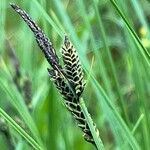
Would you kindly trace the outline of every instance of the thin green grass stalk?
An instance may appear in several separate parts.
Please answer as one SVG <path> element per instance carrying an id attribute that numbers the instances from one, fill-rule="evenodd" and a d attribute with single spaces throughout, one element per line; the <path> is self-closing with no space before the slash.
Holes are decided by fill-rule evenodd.
<path id="1" fill-rule="evenodd" d="M 34 149 L 39 150 L 44 150 L 43 147 L 42 149 L 40 145 L 39 147 L 39 144 L 29 135 L 13 120 L 1 107 L 0 109 L 0 115 L 14 128 L 26 141 L 32 145 Z"/>
<path id="2" fill-rule="evenodd" d="M 115 108 L 115 107 L 103 89 L 93 76 L 91 74 L 91 76 L 93 80 L 92 84 L 98 99 L 100 105 L 102 105 L 102 108 L 105 113 L 107 121 L 110 123 L 110 127 L 113 122 L 114 126 L 113 129 L 117 131 L 120 137 L 124 137 L 122 142 L 127 141 L 128 141 L 128 142 L 132 148 L 134 150 L 140 150 L 140 148 L 137 142 L 133 136 L 131 132 L 128 128 L 125 123 L 122 119 L 119 114 Z"/>
<path id="3" fill-rule="evenodd" d="M 55 11 L 51 10 L 51 12 L 50 12 L 52 17 L 54 21 L 57 25 L 58 27 L 61 31 L 61 32 L 65 30 L 64 29 L 63 26 L 59 20 L 57 14 L 56 16 Z M 65 33 L 65 32 L 64 31 L 64 33 Z"/>
<path id="4" fill-rule="evenodd" d="M 142 119 L 143 121 L 144 115 L 145 114 L 141 114 L 141 115 L 134 126 L 132 130 L 132 134 L 136 134 L 135 133 L 137 129 L 141 123 Z"/>
<path id="5" fill-rule="evenodd" d="M 44 82 L 43 81 L 43 77 L 45 80 L 46 81 L 48 80 L 48 77 L 45 75 L 47 75 L 47 71 L 45 69 L 47 66 L 47 62 L 43 61 L 40 65 L 40 66 L 37 67 L 37 63 L 33 65 L 36 67 L 34 68 L 38 68 L 34 70 L 34 76 L 32 82 L 33 80 L 32 84 L 33 90 L 31 105 L 33 107 L 33 111 L 35 107 L 35 110 L 38 104 L 39 106 L 42 101 L 42 103 L 45 101 L 43 101 L 48 92 L 49 86 L 47 83 L 48 82 Z M 42 86 L 39 86 L 40 85 Z M 45 88 L 42 88 L 43 87 Z"/>
<path id="6" fill-rule="evenodd" d="M 117 133 L 121 136 L 125 136 L 125 139 L 123 139 L 128 141 L 128 142 L 134 150 L 138 150 L 140 149 L 138 144 L 134 138 L 126 125 L 123 121 L 120 116 L 111 102 L 111 101 L 107 96 L 103 89 L 92 75 L 92 82 L 93 88 L 94 88 L 96 92 L 95 91 L 96 96 L 97 94 L 98 100 L 99 105 L 105 106 L 103 109 L 102 107 L 104 114 L 105 112 L 107 120 L 111 126 L 112 122 L 111 123 L 110 118 L 113 117 L 114 118 L 114 122 L 115 126 L 111 129 L 118 128 L 115 130 L 119 130 L 119 133 Z M 59 11 L 60 9 L 61 11 L 60 15 L 64 21 L 65 25 L 67 28 L 69 33 L 72 33 L 71 36 L 78 50 L 80 50 L 80 52 L 82 60 L 84 67 L 85 70 L 88 75 L 89 65 L 88 60 L 82 55 L 84 50 L 84 48 L 80 45 L 82 45 L 79 41 L 76 34 L 74 33 L 73 26 L 67 14 L 63 8 L 63 7 L 60 1 L 55 1 L 56 5 Z M 108 110 L 110 111 L 110 115 L 108 115 Z M 75 34 L 75 38 L 74 36 Z M 100 96 L 100 100 L 99 98 Z"/>
<path id="7" fill-rule="evenodd" d="M 92 47 L 95 54 L 95 56 L 98 61 L 98 69 L 101 74 L 103 75 L 101 75 L 103 82 L 104 80 L 104 85 L 110 97 L 114 97 L 113 96 L 111 89 L 111 85 L 109 81 L 110 81 L 108 77 L 108 75 L 106 71 L 104 63 L 102 57 L 100 50 L 99 52 L 96 46 L 96 44 L 94 38 L 94 34 L 93 34 L 91 25 L 87 16 L 88 16 L 86 12 L 85 7 L 83 1 L 84 0 L 78 0 L 77 2 L 77 6 L 81 7 L 80 8 L 80 12 L 82 13 L 80 13 L 85 23 L 90 36 L 89 37 L 91 40 Z"/>
<path id="8" fill-rule="evenodd" d="M 100 138 L 98 138 L 96 132 L 95 133 L 95 128 L 94 128 L 92 119 L 89 114 L 85 105 L 83 98 L 80 98 L 80 104 L 85 117 L 88 124 L 91 132 L 96 145 L 96 146 L 98 150 L 104 150 L 104 146 Z"/>
<path id="9" fill-rule="evenodd" d="M 44 31 L 47 33 L 48 33 L 48 28 L 47 23 L 45 19 L 46 18 L 42 18 L 42 22 Z M 43 5 L 43 9 L 46 10 L 46 0 L 41 0 L 39 1 L 41 5 L 42 7 Z M 32 14 L 31 15 L 32 17 Z"/>
<path id="10" fill-rule="evenodd" d="M 62 2 L 59 0 L 55 1 L 57 0 L 53 0 L 55 5 L 56 5 L 57 9 L 55 10 L 58 10 L 58 14 L 60 15 L 62 20 L 61 21 L 64 26 L 66 26 L 66 28 L 65 28 L 66 30 L 63 30 L 65 31 L 70 34 L 68 34 L 71 38 L 71 39 L 78 49 L 77 48 L 78 52 L 80 49 L 80 55 L 79 57 L 85 58 L 84 51 L 83 47 L 82 46 L 81 42 L 80 42 L 75 30 L 75 28 L 74 28 L 72 23 L 68 15 L 67 16 L 64 8 L 62 5 Z M 62 36 L 60 37 L 64 38 L 64 36 L 65 35 L 61 34 Z M 62 33 L 63 31 L 60 31 Z"/>
<path id="11" fill-rule="evenodd" d="M 31 37 L 31 35 L 30 37 L 27 31 L 27 28 L 25 26 L 24 27 L 22 23 L 20 23 L 21 28 L 21 32 L 19 32 L 20 34 L 19 38 L 17 40 L 18 43 L 22 43 L 18 46 L 18 48 L 14 48 L 17 52 L 16 54 L 18 57 L 20 65 L 21 63 L 22 68 L 26 69 L 24 70 L 29 70 L 28 73 L 29 71 L 29 76 L 33 70 L 32 67 L 32 62 L 33 54 L 31 48 L 32 50 L 33 41 Z M 29 2 L 26 6 L 24 2 L 23 5 L 28 7 L 29 7 L 30 10 L 31 7 L 31 2 L 30 4 Z M 23 40 L 27 38 L 28 36 L 28 40 Z M 38 15 L 39 14 L 36 14 L 36 19 Z M 18 52 L 17 50 L 19 47 L 19 51 Z"/>
<path id="12" fill-rule="evenodd" d="M 4 84 L 2 80 L 0 80 L 0 85 L 2 90 L 3 89 L 7 95 L 9 95 L 11 99 L 10 101 L 12 104 L 17 110 L 22 117 L 26 124 L 29 128 L 32 134 L 37 141 L 42 145 L 43 145 L 39 135 L 37 129 L 34 125 L 34 123 L 32 119 L 31 121 L 31 117 L 27 112 L 26 107 L 23 107 L 19 105 L 18 104 L 14 99 L 15 98 L 16 98 L 16 96 L 14 97 L 11 93 L 12 92 L 16 92 L 14 91 L 10 88 L 9 90 L 8 87 L 8 86 Z M 37 132 L 34 132 L 35 131 Z"/>
<path id="13" fill-rule="evenodd" d="M 42 100 L 45 99 L 47 97 L 48 93 L 49 85 L 47 83 L 43 83 L 37 90 L 34 94 L 32 100 L 31 105 L 34 111 L 34 108 L 36 111 L 37 107 L 41 107 L 38 105 L 40 105 L 45 102 Z"/>
<path id="14" fill-rule="evenodd" d="M 143 113 L 145 117 L 144 118 L 142 124 L 143 122 L 142 127 L 142 131 L 144 134 L 144 139 L 145 139 L 144 141 L 145 145 L 149 150 L 149 139 L 148 141 L 149 137 L 149 134 L 146 133 L 150 133 L 149 124 L 148 108 L 147 107 L 145 101 L 147 99 L 144 92 L 144 84 L 142 78 L 141 69 L 142 67 L 140 63 L 139 64 L 139 59 L 137 54 L 136 53 L 136 49 L 133 45 L 131 46 L 133 50 L 131 51 L 131 55 L 134 67 L 133 68 L 133 78 L 135 85 L 136 96 L 137 94 L 138 96 L 138 108 L 141 115 Z"/>
<path id="15" fill-rule="evenodd" d="M 49 16 L 42 7 L 39 3 L 38 1 L 34 0 L 32 0 L 33 2 L 37 7 L 39 11 L 41 11 L 42 14 L 49 23 L 59 35 L 61 37 L 65 36 L 64 35 L 64 34 L 57 25 Z"/>
<path id="16" fill-rule="evenodd" d="M 142 61 L 143 58 L 139 56 L 142 56 L 138 54 L 137 48 L 139 45 L 140 44 L 136 45 L 138 43 L 134 43 L 132 40 L 132 38 L 129 33 L 127 29 L 125 27 L 124 29 L 125 37 L 127 40 L 128 45 L 129 43 L 129 54 L 131 57 L 132 66 L 133 64 L 132 71 L 132 76 L 135 86 L 135 92 L 137 96 L 138 94 L 137 99 L 138 104 L 137 106 L 138 110 L 136 114 L 139 116 L 142 114 L 144 114 L 144 117 L 142 121 L 139 129 L 142 137 L 141 139 L 142 139 L 141 143 L 143 143 L 142 146 L 142 148 L 147 149 L 149 149 L 149 135 L 150 131 L 149 124 L 148 107 L 149 105 L 147 101 L 145 85 L 146 81 L 144 79 L 147 78 L 148 78 L 147 73 L 145 73 L 143 72 L 147 70 L 147 66 L 146 61 Z M 127 7 L 126 8 L 127 4 L 126 2 L 122 0 L 120 3 L 120 6 L 122 10 L 126 10 L 126 14 L 127 18 L 130 18 L 130 14 L 128 13 L 129 11 Z M 142 68 L 145 66 L 146 66 L 146 69 Z M 132 20 L 129 22 L 132 23 Z M 144 78 L 143 77 L 143 76 L 146 77 Z M 140 60 L 141 58 L 141 62 Z M 147 75 L 145 76 L 143 75 Z"/>
<path id="17" fill-rule="evenodd" d="M 48 93 L 49 85 L 48 86 L 47 82 L 43 82 L 43 77 L 45 78 L 47 71 L 45 69 L 47 66 L 45 61 L 43 61 L 41 65 L 37 68 L 39 68 L 36 72 L 35 70 L 34 76 L 36 77 L 35 80 L 36 81 L 34 87 L 36 89 L 34 93 L 33 94 L 32 98 L 31 105 L 33 109 L 34 112 L 34 108 L 35 110 L 37 106 L 38 107 L 41 103 L 45 102 L 42 100 L 45 99 Z M 38 83 L 36 82 L 39 81 Z M 41 86 L 38 86 L 39 85 Z"/>
<path id="18" fill-rule="evenodd" d="M 121 93 L 120 88 L 120 86 L 117 79 L 117 75 L 112 57 L 110 51 L 108 44 L 107 44 L 108 42 L 105 31 L 104 26 L 102 22 L 101 15 L 98 11 L 96 0 L 93 0 L 94 7 L 95 11 L 98 21 L 99 28 L 101 32 L 102 36 L 102 39 L 104 44 L 104 48 L 105 48 L 108 59 L 110 66 L 111 72 L 114 79 L 115 84 L 117 91 L 117 93 L 119 97 L 119 106 L 121 107 L 122 111 L 123 117 L 128 125 L 129 125 L 129 120 L 127 112 L 125 108 L 125 105 L 124 100 Z"/>
<path id="19" fill-rule="evenodd" d="M 139 49 L 142 55 L 145 59 L 147 62 L 147 63 L 149 66 L 150 68 L 150 61 L 149 63 L 150 59 L 150 55 L 146 48 L 144 47 L 141 41 L 134 30 L 132 28 L 127 19 L 120 9 L 116 2 L 114 0 L 110 0 L 110 1 L 117 11 L 125 23 L 129 32 L 132 36 L 137 44 L 139 45 Z"/>
<path id="20" fill-rule="evenodd" d="M 143 1 L 131 0 L 132 7 L 133 7 L 136 14 L 138 18 L 138 20 L 140 23 L 141 27 L 145 29 L 147 33 L 145 39 L 146 37 L 148 41 L 150 38 L 150 27 L 148 23 L 148 21 L 146 17 L 146 15 L 141 4 L 142 2 Z M 146 73 L 143 75 L 145 75 L 147 79 L 148 80 L 144 82 L 148 83 L 149 81 L 150 73 L 148 69 L 144 69 L 146 70 Z M 145 65 L 145 68 L 147 68 L 146 62 L 144 65 Z"/>
<path id="21" fill-rule="evenodd" d="M 142 2 L 135 0 L 131 0 L 131 3 L 134 9 L 135 13 L 136 13 L 139 20 L 141 24 L 144 28 L 146 28 L 147 33 L 148 31 L 148 38 L 150 38 L 150 32 L 148 23 L 146 19 L 146 15 L 145 17 L 144 12 L 142 8 L 140 3 Z"/>
<path id="22" fill-rule="evenodd" d="M 1 90 L 3 90 L 6 94 L 7 95 L 11 98 L 9 98 L 10 103 L 14 106 L 21 116 L 25 122 L 32 134 L 38 143 L 44 147 L 42 142 L 37 128 L 28 110 L 26 104 L 25 106 L 24 100 L 22 96 L 16 88 L 14 84 L 10 84 L 11 83 L 13 83 L 12 77 L 8 69 L 3 60 L 1 60 L 1 62 L 3 66 L 3 68 L 1 68 L 0 75 L 1 79 L 0 77 L 0 86 Z M 9 80 L 9 84 L 8 83 Z"/>
<path id="23" fill-rule="evenodd" d="M 0 8 L 0 15 L 1 13 L 0 22 L 0 36 L 1 34 L 0 39 L 1 42 L 0 47 L 0 53 L 4 51 L 5 39 L 5 29 L 4 28 L 5 24 L 6 10 L 5 12 L 6 6 L 6 1 L 1 1 Z"/>
<path id="24" fill-rule="evenodd" d="M 149 134 L 147 133 L 150 133 L 149 124 L 148 108 L 147 107 L 146 102 L 145 100 L 147 99 L 145 93 L 145 89 L 144 83 L 142 78 L 143 74 L 142 67 L 143 69 L 142 63 L 140 63 L 140 57 L 137 52 L 137 48 L 135 44 L 132 41 L 131 37 L 128 32 L 127 33 L 125 29 L 125 36 L 129 45 L 129 49 L 132 49 L 129 52 L 131 59 L 131 60 L 133 67 L 132 76 L 135 86 L 135 91 L 136 95 L 138 95 L 137 99 L 138 103 L 137 107 L 139 111 L 139 115 L 144 114 L 144 116 L 141 127 L 141 132 L 143 135 L 144 140 L 145 138 L 143 145 L 148 148 L 146 148 L 146 149 L 150 149 L 148 147 L 149 143 Z"/>
<path id="25" fill-rule="evenodd" d="M 114 119 L 114 123 L 115 125 L 112 129 L 112 130 L 116 130 L 114 129 L 115 127 L 117 131 L 118 129 L 118 133 L 120 137 L 122 136 L 126 137 L 124 139 L 124 141 L 128 141 L 128 142 L 132 148 L 132 149 L 137 150 L 139 150 L 140 149 L 138 144 L 135 139 L 132 135 L 128 128 L 121 118 L 119 114 L 116 110 L 111 101 L 108 97 L 103 89 L 96 80 L 95 77 L 91 76 L 92 77 L 91 80 L 95 93 L 97 96 L 98 100 L 98 104 L 102 106 L 103 111 L 106 116 L 106 118 L 110 125 L 113 123 L 109 120 L 111 119 L 113 121 Z M 82 63 L 87 74 L 88 74 L 90 66 L 89 63 L 84 54 L 85 49 L 84 48 L 79 40 L 80 39 L 78 39 L 73 26 L 69 18 L 67 13 L 65 11 L 61 2 L 62 1 L 54 1 L 54 2 L 56 5 L 56 10 L 60 10 L 57 12 L 59 13 L 61 18 L 63 21 L 64 25 L 67 29 L 68 33 L 72 33 L 69 35 L 71 35 L 73 42 L 77 48 L 77 49 L 80 53 L 80 57 L 83 63 Z M 110 112 L 108 116 L 108 111 Z M 61 9 L 61 13 L 60 11 Z M 60 34 L 59 32 L 58 34 Z"/>

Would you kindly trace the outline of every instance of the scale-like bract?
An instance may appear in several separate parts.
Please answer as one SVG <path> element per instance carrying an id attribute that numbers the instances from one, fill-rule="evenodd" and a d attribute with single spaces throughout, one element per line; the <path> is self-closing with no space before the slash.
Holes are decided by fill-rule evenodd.
<path id="1" fill-rule="evenodd" d="M 83 78 L 84 77 L 83 75 L 83 71 L 80 63 L 79 58 L 77 54 L 76 50 L 73 46 L 69 40 L 67 36 L 65 36 L 65 39 L 64 44 L 62 48 L 62 53 L 65 70 L 66 76 L 70 82 L 75 91 L 75 92 L 78 96 L 79 98 L 82 93 L 84 89 L 85 82 Z"/>
<path id="2" fill-rule="evenodd" d="M 55 70 L 49 70 L 48 68 L 49 74 L 51 78 L 54 82 L 57 88 L 63 97 L 64 99 L 64 103 L 68 110 L 70 111 L 77 122 L 78 126 L 80 127 L 84 134 L 83 137 L 84 135 L 85 140 L 91 143 L 95 144 L 90 130 L 86 120 L 83 113 L 81 109 L 81 107 L 79 103 L 79 97 L 75 97 L 71 90 L 70 90 L 68 85 L 62 77 L 60 73 Z M 95 126 L 95 131 L 97 132 L 97 136 L 99 136 L 99 132 L 96 127 L 94 123 L 93 125 Z"/>

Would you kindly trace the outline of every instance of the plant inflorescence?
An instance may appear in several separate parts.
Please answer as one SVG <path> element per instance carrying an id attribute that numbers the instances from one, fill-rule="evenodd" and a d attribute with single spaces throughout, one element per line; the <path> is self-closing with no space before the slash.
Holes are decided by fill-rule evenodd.
<path id="1" fill-rule="evenodd" d="M 39 46 L 43 53 L 44 53 L 45 57 L 52 68 L 48 70 L 50 76 L 56 87 L 62 96 L 64 100 L 64 103 L 66 107 L 71 113 L 73 117 L 74 117 L 78 124 L 78 125 L 82 130 L 83 131 L 85 140 L 95 145 L 96 144 L 87 121 L 80 105 L 80 98 L 82 93 L 84 89 L 85 84 L 83 72 L 78 55 L 77 54 L 76 50 L 66 35 L 65 38 L 64 43 L 62 47 L 62 51 L 63 65 L 60 64 L 59 59 L 54 48 L 52 44 L 48 38 L 38 26 L 26 12 L 16 5 L 15 4 L 11 4 L 12 8 L 20 15 L 30 28 L 34 34 L 34 35 Z M 94 123 L 93 123 L 97 136 L 99 136 L 99 132 Z"/>

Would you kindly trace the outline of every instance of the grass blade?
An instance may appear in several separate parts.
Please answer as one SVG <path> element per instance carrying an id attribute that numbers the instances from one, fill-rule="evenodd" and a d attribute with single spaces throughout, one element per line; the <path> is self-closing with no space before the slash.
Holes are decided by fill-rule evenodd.
<path id="1" fill-rule="evenodd" d="M 39 143 L 38 145 L 36 141 L 35 143 L 35 140 L 22 129 L 9 115 L 1 108 L 0 109 L 0 115 L 14 128 L 22 137 L 26 139 L 26 141 L 27 141 L 32 145 L 34 149 L 39 150 L 43 150 L 39 145 Z"/>
<path id="2" fill-rule="evenodd" d="M 143 45 L 141 41 L 134 30 L 133 29 L 129 23 L 127 19 L 120 9 L 116 2 L 114 0 L 110 0 L 110 1 L 117 11 L 125 23 L 127 27 L 127 28 L 132 36 L 139 47 L 139 49 L 141 53 L 145 59 L 148 65 L 150 66 L 150 61 L 149 63 L 150 59 L 150 55 L 148 51 Z"/>
<path id="3" fill-rule="evenodd" d="M 94 125 L 93 127 L 93 122 L 88 112 L 84 102 L 83 98 L 80 99 L 80 104 L 84 114 L 87 122 L 90 128 L 90 130 L 94 139 L 94 140 L 96 144 L 97 149 L 100 150 L 104 150 L 104 146 L 100 138 L 98 138 L 96 133 L 95 130 Z"/>

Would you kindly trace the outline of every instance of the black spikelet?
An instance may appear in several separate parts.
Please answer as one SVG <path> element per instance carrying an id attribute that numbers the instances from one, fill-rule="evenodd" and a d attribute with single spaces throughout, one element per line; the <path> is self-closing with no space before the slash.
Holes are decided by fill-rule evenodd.
<path id="1" fill-rule="evenodd" d="M 81 107 L 79 103 L 79 99 L 84 89 L 85 81 L 84 83 L 83 75 L 83 71 L 80 63 L 79 58 L 76 51 L 73 46 L 69 40 L 67 36 L 65 36 L 65 39 L 64 44 L 62 48 L 62 53 L 64 65 L 64 69 L 65 77 L 68 79 L 69 83 L 69 84 L 75 93 L 77 95 L 74 95 L 74 94 L 64 79 L 61 75 L 57 70 L 52 70 L 48 69 L 50 77 L 54 82 L 61 95 L 63 96 L 65 105 L 69 111 L 70 111 L 77 122 L 79 127 L 80 127 L 84 134 L 83 137 L 84 135 L 85 140 L 93 144 L 95 144 L 90 130 L 84 115 L 82 111 Z M 98 136 L 99 136 L 99 132 L 94 124 L 97 135 Z"/>
<path id="2" fill-rule="evenodd" d="M 70 82 L 75 91 L 75 93 L 76 93 L 78 97 L 80 97 L 84 89 L 85 83 L 84 78 L 83 80 L 84 75 L 83 77 L 83 71 L 80 63 L 79 58 L 77 54 L 76 50 L 73 46 L 71 42 L 69 40 L 67 36 L 65 36 L 65 39 L 64 44 L 62 48 L 62 53 L 63 59 L 65 70 L 66 76 Z"/>
<path id="3" fill-rule="evenodd" d="M 71 104 L 71 102 L 76 103 L 77 99 L 74 95 L 72 91 L 71 89 L 70 91 L 70 89 L 64 78 L 62 76 L 57 70 L 53 70 L 52 68 L 52 70 L 48 69 L 49 75 L 52 81 L 54 81 L 55 84 L 57 89 L 58 89 L 60 93 L 66 101 L 70 102 Z"/>
<path id="4" fill-rule="evenodd" d="M 12 8 L 20 15 L 30 28 L 33 32 L 37 42 L 40 48 L 43 52 L 47 60 L 52 67 L 52 69 L 48 69 L 48 71 L 52 81 L 53 81 L 63 98 L 64 99 L 64 103 L 66 107 L 71 113 L 77 122 L 79 127 L 81 128 L 84 134 L 84 136 L 85 140 L 95 145 L 92 135 L 87 122 L 83 113 L 80 105 L 79 102 L 80 97 L 84 89 L 85 83 L 83 77 L 83 72 L 82 68 L 80 64 L 79 58 L 75 49 L 69 40 L 67 36 L 65 38 L 64 44 L 62 48 L 62 54 L 64 66 L 64 68 L 59 64 L 59 60 L 56 54 L 55 50 L 52 45 L 48 38 L 38 26 L 26 12 L 16 5 L 15 4 L 11 4 Z M 95 125 L 94 124 L 97 135 L 98 137 L 99 133 Z"/>
<path id="5" fill-rule="evenodd" d="M 59 72 L 55 70 L 52 70 L 48 69 L 49 74 L 52 80 L 55 84 L 58 90 L 63 97 L 64 99 L 64 103 L 67 109 L 70 111 L 77 122 L 78 126 L 80 127 L 84 134 L 83 135 L 85 140 L 93 144 L 95 144 L 90 130 L 84 115 L 81 109 L 81 106 L 79 104 L 79 96 L 78 98 L 74 96 L 74 95 L 71 90 L 70 90 L 68 85 L 66 84 L 65 80 L 64 80 Z M 96 127 L 95 124 L 94 124 L 96 132 L 97 132 L 97 136 L 99 136 L 99 132 Z"/>
<path id="6" fill-rule="evenodd" d="M 49 63 L 52 67 L 56 69 L 60 68 L 59 64 L 59 60 L 57 54 L 56 56 L 56 52 L 55 49 L 54 49 L 52 44 L 48 38 L 38 26 L 27 13 L 18 6 L 14 4 L 10 4 L 15 11 L 20 15 L 30 28 L 33 32 L 37 42 L 39 46 L 45 55 L 46 58 Z"/>

